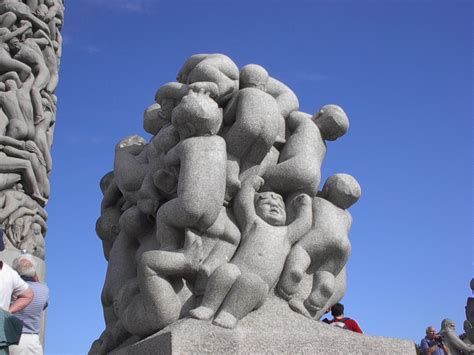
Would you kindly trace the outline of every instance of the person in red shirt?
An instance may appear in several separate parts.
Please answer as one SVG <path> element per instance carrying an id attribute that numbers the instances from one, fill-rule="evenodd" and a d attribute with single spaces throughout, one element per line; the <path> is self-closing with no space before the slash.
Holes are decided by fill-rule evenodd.
<path id="1" fill-rule="evenodd" d="M 350 330 L 359 333 L 363 334 L 362 330 L 356 321 L 348 317 L 344 317 L 344 307 L 342 303 L 337 303 L 331 307 L 331 313 L 334 318 L 329 322 L 329 324 L 337 327 Z"/>

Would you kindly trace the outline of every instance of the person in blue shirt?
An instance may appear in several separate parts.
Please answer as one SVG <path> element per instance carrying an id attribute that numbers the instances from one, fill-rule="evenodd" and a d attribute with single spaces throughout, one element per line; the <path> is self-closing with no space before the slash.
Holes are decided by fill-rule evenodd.
<path id="1" fill-rule="evenodd" d="M 421 353 L 424 355 L 448 355 L 449 351 L 445 344 L 444 344 L 441 336 L 437 334 L 435 328 L 432 326 L 428 326 L 426 329 L 426 336 L 421 340 L 420 347 Z"/>

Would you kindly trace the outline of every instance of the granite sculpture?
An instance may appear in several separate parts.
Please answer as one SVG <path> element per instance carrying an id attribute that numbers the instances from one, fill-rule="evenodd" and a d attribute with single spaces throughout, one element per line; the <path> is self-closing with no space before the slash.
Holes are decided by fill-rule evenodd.
<path id="1" fill-rule="evenodd" d="M 441 329 L 439 334 L 442 338 L 448 349 L 450 354 L 454 355 L 469 354 L 474 354 L 474 344 L 469 344 L 460 339 L 460 337 L 456 333 L 454 320 L 453 322 L 451 319 L 444 319 L 441 324 Z"/>
<path id="2" fill-rule="evenodd" d="M 92 345 L 90 354 L 104 354 L 134 343 L 175 323 L 180 319 L 189 317 L 231 329 L 271 298 L 277 297 L 310 320 L 318 320 L 326 308 L 342 299 L 346 288 L 346 266 L 351 250 L 349 235 L 352 219 L 348 209 L 360 198 L 361 190 L 355 178 L 347 174 L 333 174 L 320 190 L 321 168 L 327 152 L 327 143 L 343 136 L 349 128 L 349 120 L 342 108 L 336 105 L 325 105 L 313 115 L 299 111 L 298 99 L 290 88 L 273 77 L 261 65 L 249 64 L 240 69 L 224 54 L 196 54 L 186 60 L 177 75 L 177 81 L 164 84 L 157 91 L 154 102 L 143 113 L 144 130 L 152 135 L 149 139 L 136 135 L 124 138 L 116 146 L 113 170 L 103 176 L 100 185 L 103 195 L 101 211 L 96 227 L 108 265 L 102 296 L 106 329 Z M 40 153 L 44 144 L 36 143 Z M 48 106 L 43 112 L 52 112 Z"/>
<path id="3" fill-rule="evenodd" d="M 463 326 L 465 334 L 464 341 L 469 344 L 474 344 L 474 297 L 469 297 L 467 300 L 465 308 L 466 319 Z M 474 293 L 474 278 L 472 278 L 470 283 L 470 287 L 472 292 Z"/>
<path id="4" fill-rule="evenodd" d="M 49 178 L 52 168 L 51 150 L 56 116 L 57 99 L 54 93 L 58 83 L 58 74 L 61 55 L 62 38 L 60 33 L 64 20 L 64 0 L 2 0 L 0 4 L 0 225 L 5 231 L 4 238 L 8 250 L 26 250 L 33 255 L 44 260 L 45 256 L 45 244 L 44 240 L 47 230 L 47 213 L 44 209 L 50 194 L 50 183 Z"/>

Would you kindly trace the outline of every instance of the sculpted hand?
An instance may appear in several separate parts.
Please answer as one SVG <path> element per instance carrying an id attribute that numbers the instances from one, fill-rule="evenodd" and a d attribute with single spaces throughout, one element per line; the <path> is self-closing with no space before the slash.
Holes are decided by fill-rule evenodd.
<path id="1" fill-rule="evenodd" d="M 218 97 L 219 95 L 219 90 L 218 85 L 212 82 L 196 82 L 189 85 L 189 90 L 191 90 L 197 93 L 204 93 L 210 95 L 210 97 L 214 99 Z"/>
<path id="2" fill-rule="evenodd" d="M 293 204 L 295 208 L 298 208 L 307 205 L 311 205 L 311 198 L 306 194 L 300 194 L 294 199 Z"/>
<path id="3" fill-rule="evenodd" d="M 264 183 L 264 179 L 261 177 L 257 175 L 251 175 L 241 184 L 243 184 L 252 186 L 255 190 L 256 191 L 260 190 Z"/>

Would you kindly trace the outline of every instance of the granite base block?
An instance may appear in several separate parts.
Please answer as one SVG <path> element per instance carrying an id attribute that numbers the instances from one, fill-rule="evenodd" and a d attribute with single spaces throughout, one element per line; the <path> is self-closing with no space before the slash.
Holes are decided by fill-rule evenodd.
<path id="1" fill-rule="evenodd" d="M 285 301 L 272 296 L 262 308 L 242 319 L 234 330 L 230 330 L 215 326 L 209 322 L 186 318 L 135 344 L 112 352 L 113 355 L 182 354 L 327 354 L 400 354 L 406 355 L 416 354 L 415 345 L 412 341 L 374 336 L 361 335 L 347 330 L 336 328 L 327 324 L 308 319 L 291 311 Z"/>

